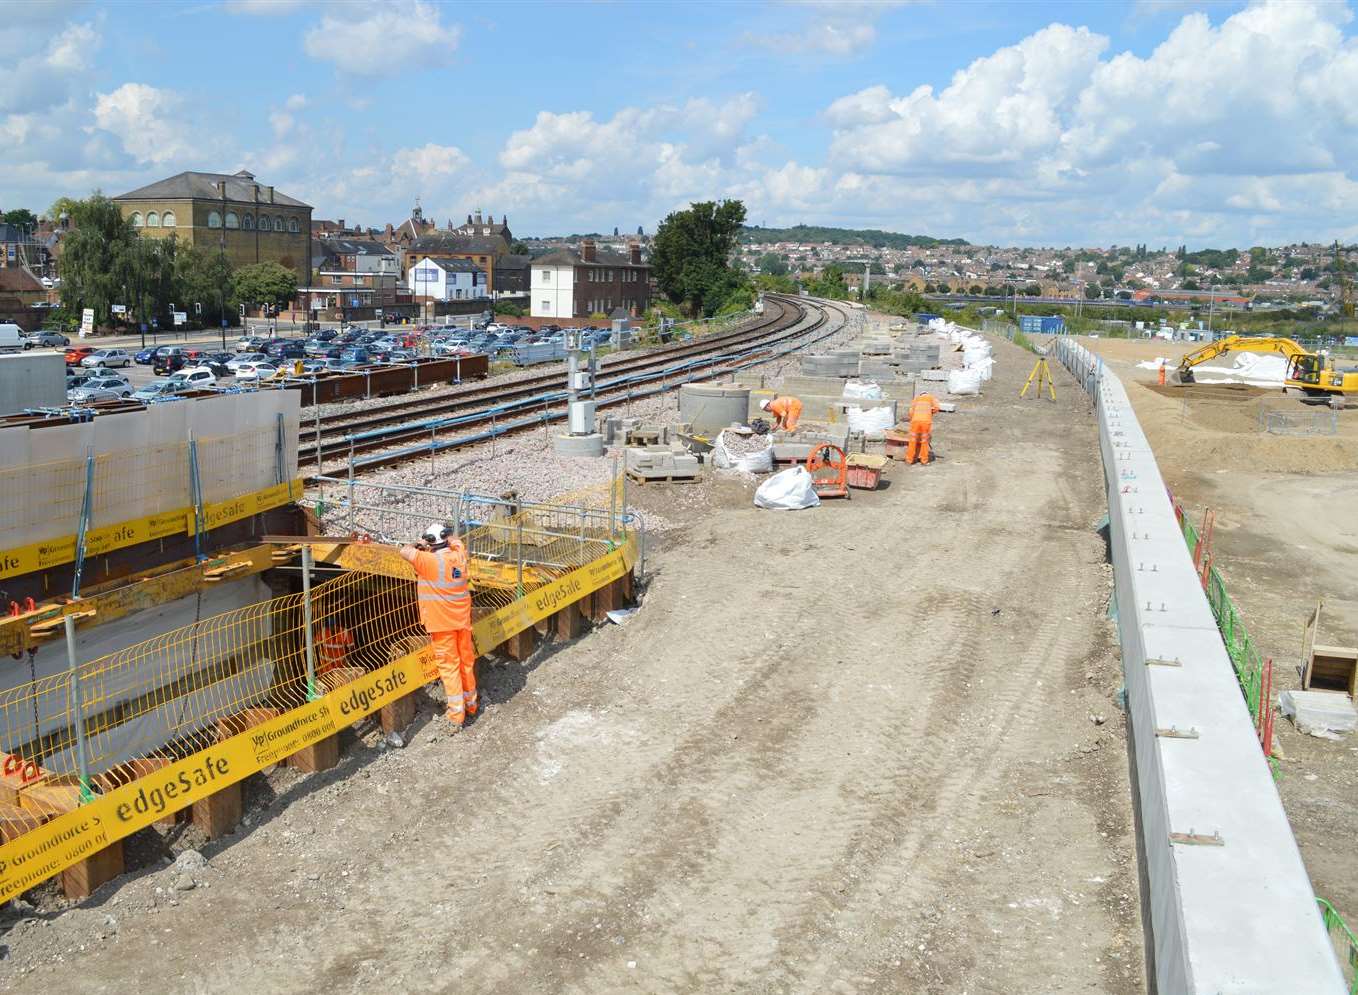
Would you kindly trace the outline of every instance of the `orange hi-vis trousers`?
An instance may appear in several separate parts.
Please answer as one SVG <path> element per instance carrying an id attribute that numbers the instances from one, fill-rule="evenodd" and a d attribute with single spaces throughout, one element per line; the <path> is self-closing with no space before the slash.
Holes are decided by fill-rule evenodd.
<path id="1" fill-rule="evenodd" d="M 478 709 L 478 701 L 475 674 L 475 654 L 471 629 L 465 628 L 430 633 L 435 660 L 447 697 L 447 718 L 456 725 L 464 724 L 464 716 L 474 716 Z"/>
<path id="2" fill-rule="evenodd" d="M 905 463 L 912 464 L 917 461 L 927 465 L 930 461 L 930 452 L 929 445 L 933 421 L 929 421 L 911 421 L 909 438 L 907 443 Z"/>

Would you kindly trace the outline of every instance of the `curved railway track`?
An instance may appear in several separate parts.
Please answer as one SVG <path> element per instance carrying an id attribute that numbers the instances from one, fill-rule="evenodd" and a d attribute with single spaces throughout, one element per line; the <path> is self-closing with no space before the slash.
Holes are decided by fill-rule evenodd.
<path id="1" fill-rule="evenodd" d="M 337 472 L 361 473 L 439 452 L 463 448 L 514 432 L 535 429 L 566 418 L 563 372 L 558 371 L 508 383 L 481 385 L 427 399 L 407 399 L 320 418 L 316 435 L 299 447 L 299 466 L 311 468 L 307 481 Z M 690 382 L 709 379 L 778 358 L 842 329 L 847 309 L 832 302 L 807 303 L 798 298 L 772 295 L 765 298 L 778 311 L 742 329 L 605 365 L 597 376 L 594 399 L 599 409 L 659 394 Z"/>

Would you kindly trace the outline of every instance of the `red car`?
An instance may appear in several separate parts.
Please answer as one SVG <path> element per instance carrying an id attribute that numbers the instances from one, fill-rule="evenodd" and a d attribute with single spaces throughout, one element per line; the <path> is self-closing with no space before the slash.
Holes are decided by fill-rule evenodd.
<path id="1" fill-rule="evenodd" d="M 97 350 L 92 346 L 77 346 L 68 348 L 65 352 L 65 364 L 68 366 L 79 366 L 83 359 Z"/>

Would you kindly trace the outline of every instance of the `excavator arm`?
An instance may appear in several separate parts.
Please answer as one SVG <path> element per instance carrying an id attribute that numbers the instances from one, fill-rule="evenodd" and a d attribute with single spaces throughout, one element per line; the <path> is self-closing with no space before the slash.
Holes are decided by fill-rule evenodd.
<path id="1" fill-rule="evenodd" d="M 1183 356 L 1177 369 L 1175 379 L 1182 383 L 1193 383 L 1192 368 L 1228 352 L 1280 353 L 1288 359 L 1290 367 L 1296 367 L 1299 359 L 1315 356 L 1292 339 L 1279 337 L 1228 336 L 1212 342 Z"/>

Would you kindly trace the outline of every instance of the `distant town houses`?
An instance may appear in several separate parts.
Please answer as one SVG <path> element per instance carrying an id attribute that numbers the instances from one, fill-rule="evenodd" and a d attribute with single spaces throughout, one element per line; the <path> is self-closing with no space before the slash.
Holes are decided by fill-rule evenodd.
<path id="1" fill-rule="evenodd" d="M 457 300 L 476 300 L 488 298 L 487 273 L 466 258 L 425 258 L 410 267 L 406 275 L 407 286 L 417 301 L 447 302 Z"/>

